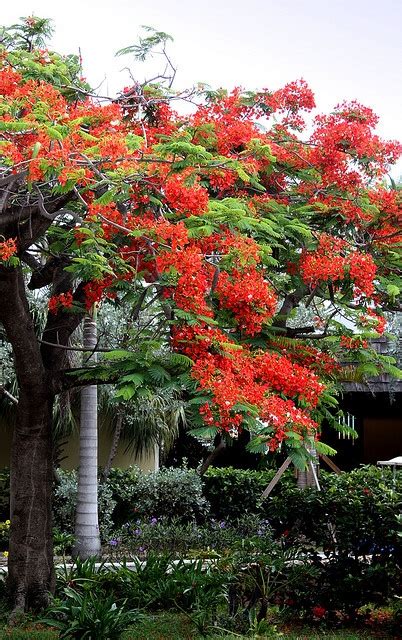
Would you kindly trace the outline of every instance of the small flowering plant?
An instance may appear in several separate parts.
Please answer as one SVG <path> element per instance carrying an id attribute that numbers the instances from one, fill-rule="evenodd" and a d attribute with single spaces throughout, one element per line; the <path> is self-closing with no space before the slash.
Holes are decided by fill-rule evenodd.
<path id="1" fill-rule="evenodd" d="M 327 613 L 327 609 L 321 605 L 317 605 L 312 608 L 312 613 L 313 619 L 317 621 L 321 620 L 325 617 Z"/>
<path id="2" fill-rule="evenodd" d="M 2 547 L 5 552 L 8 546 L 9 533 L 11 521 L 7 520 L 3 522 L 0 522 L 0 547 Z"/>

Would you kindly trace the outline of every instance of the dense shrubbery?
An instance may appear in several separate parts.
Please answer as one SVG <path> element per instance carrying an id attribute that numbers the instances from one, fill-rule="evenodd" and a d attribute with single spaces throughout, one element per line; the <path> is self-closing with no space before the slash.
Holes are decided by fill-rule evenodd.
<path id="1" fill-rule="evenodd" d="M 181 520 L 185 522 L 203 520 L 208 513 L 208 504 L 202 492 L 202 485 L 201 480 L 194 470 L 168 468 L 160 471 L 140 476 L 138 482 L 136 493 L 135 513 L 140 517 L 146 517 L 159 516 Z"/>
<path id="2" fill-rule="evenodd" d="M 113 469 L 100 489 L 100 521 L 105 553 L 111 559 L 131 558 L 136 563 L 136 572 L 122 564 L 109 571 L 104 567 L 95 573 L 95 565 L 82 564 L 60 582 L 61 607 L 56 603 L 51 615 L 57 617 L 63 607 L 83 600 L 88 619 L 80 622 L 90 625 L 99 605 L 104 620 L 113 620 L 112 600 L 125 609 L 175 607 L 186 610 L 197 628 L 204 631 L 216 624 L 237 632 L 258 628 L 267 619 L 277 621 L 300 619 L 307 623 L 325 623 L 333 627 L 357 622 L 373 627 L 380 624 L 390 630 L 396 627 L 401 616 L 397 597 L 401 583 L 399 525 L 397 515 L 401 508 L 402 473 L 394 479 L 391 471 L 363 467 L 340 476 L 322 472 L 320 478 L 323 491 L 297 489 L 292 471 L 287 472 L 268 500 L 260 501 L 261 493 L 273 477 L 274 471 L 250 471 L 231 469 L 209 469 L 203 480 L 191 469 L 169 469 L 143 475 L 136 467 L 125 470 Z M 55 492 L 55 521 L 59 531 L 55 539 L 57 548 L 71 544 L 76 496 L 76 473 L 62 471 Z M 62 589 L 67 586 L 74 588 L 70 601 Z"/>
<path id="3" fill-rule="evenodd" d="M 184 554 L 190 557 L 194 555 L 209 557 L 219 554 L 226 554 L 242 540 L 253 540 L 261 546 L 262 538 L 265 542 L 272 540 L 271 529 L 266 521 L 262 521 L 257 515 L 247 515 L 240 519 L 232 522 L 221 520 L 216 520 L 212 518 L 201 524 L 163 517 L 138 520 L 132 524 L 126 523 L 112 540 L 108 541 L 110 548 L 121 554 L 122 551 L 132 554 L 146 555 L 149 551 L 155 552 L 170 553 L 176 555 Z"/>
<path id="4" fill-rule="evenodd" d="M 59 470 L 58 475 L 58 482 L 54 488 L 53 509 L 54 526 L 59 532 L 70 534 L 74 533 L 76 503 L 77 503 L 77 474 L 76 470 L 68 471 Z M 102 483 L 99 487 L 99 526 L 102 539 L 105 540 L 109 538 L 114 527 L 112 518 L 112 514 L 116 504 L 113 498 L 111 489 L 107 483 Z"/>
<path id="5" fill-rule="evenodd" d="M 242 516 L 246 513 L 258 513 L 261 494 L 272 479 L 276 470 L 256 471 L 239 469 L 235 469 L 231 467 L 223 468 L 214 468 L 210 467 L 203 479 L 203 486 L 204 494 L 211 506 L 211 512 L 215 518 L 225 519 L 236 519 Z"/>
<path id="6" fill-rule="evenodd" d="M 324 562 L 311 550 L 296 545 L 288 546 L 282 542 L 274 541 L 268 537 L 260 539 L 260 545 L 251 539 L 232 541 L 232 548 L 225 554 L 211 559 L 175 557 L 168 553 L 149 552 L 145 561 L 133 557 L 133 567 L 121 562 L 110 567 L 102 564 L 96 569 L 94 560 L 88 560 L 69 569 L 63 569 L 58 582 L 61 608 L 57 603 L 51 614 L 59 615 L 69 599 L 86 604 L 86 610 L 80 616 L 80 624 L 93 625 L 93 611 L 97 611 L 99 619 L 112 617 L 111 602 L 116 603 L 116 609 L 150 611 L 174 608 L 185 611 L 199 632 L 206 633 L 216 627 L 225 628 L 238 633 L 246 633 L 258 629 L 268 632 L 274 623 L 302 620 L 306 624 L 327 624 L 333 627 L 358 623 L 389 630 L 396 629 L 401 615 L 397 599 L 390 593 L 380 591 L 384 585 L 378 581 L 378 567 L 372 570 L 368 563 L 358 563 L 355 559 Z M 64 623 L 71 622 L 67 616 Z"/>
<path id="7" fill-rule="evenodd" d="M 176 505 L 175 510 L 165 508 L 161 518 L 152 486 L 159 474 L 154 474 L 148 498 L 135 513 L 136 518 L 125 525 L 111 543 L 116 552 L 124 550 L 144 556 L 154 552 L 170 552 L 177 556 L 223 557 L 228 561 L 243 548 L 243 562 L 246 567 L 253 558 L 262 573 L 258 577 L 264 582 L 278 544 L 292 554 L 298 549 L 304 559 L 304 579 L 298 582 L 286 581 L 271 603 L 279 606 L 283 615 L 298 616 L 307 621 L 320 617 L 332 625 L 352 622 L 358 609 L 370 602 L 376 612 L 399 592 L 401 577 L 397 514 L 401 507 L 402 476 L 393 477 L 392 472 L 367 466 L 339 476 L 322 471 L 320 479 L 323 491 L 312 489 L 298 491 L 292 472 L 287 472 L 268 500 L 260 501 L 261 494 L 272 478 L 274 471 L 248 471 L 232 469 L 210 469 L 202 481 L 204 494 L 209 504 L 209 517 L 197 523 L 193 517 L 185 517 L 186 502 L 180 514 L 181 503 L 174 500 L 183 487 L 168 486 L 169 473 L 161 472 L 158 487 L 164 487 L 168 500 Z M 120 472 L 120 483 L 125 484 L 125 472 Z M 149 476 L 142 476 L 145 487 Z"/>
<path id="8" fill-rule="evenodd" d="M 137 468 L 131 467 L 126 470 L 112 469 L 106 482 L 99 482 L 99 523 L 102 540 L 105 542 L 109 540 L 113 531 L 125 524 L 155 517 L 186 523 L 187 522 L 204 521 L 209 513 L 209 505 L 202 492 L 201 480 L 194 470 L 170 468 L 146 474 L 141 473 Z M 54 490 L 54 524 L 58 531 L 71 534 L 74 530 L 75 512 L 77 496 L 77 472 L 59 470 L 57 484 Z"/>
<path id="9" fill-rule="evenodd" d="M 287 472 L 269 498 L 261 502 L 261 493 L 273 477 L 274 470 L 256 471 L 228 468 L 208 470 L 202 481 L 194 470 L 170 468 L 146 474 L 133 467 L 125 470 L 113 469 L 107 481 L 100 483 L 100 527 L 104 543 L 116 537 L 116 531 L 131 532 L 141 530 L 137 546 L 144 546 L 145 538 L 159 546 L 157 539 L 171 540 L 174 548 L 189 549 L 196 546 L 196 536 L 200 541 L 199 547 L 220 544 L 213 531 L 219 529 L 222 542 L 227 531 L 233 529 L 241 535 L 247 521 L 250 536 L 260 529 L 258 523 L 268 521 L 275 536 L 285 535 L 289 541 L 303 539 L 328 552 L 336 550 L 337 554 L 372 555 L 385 561 L 389 556 L 400 557 L 400 541 L 397 516 L 401 511 L 402 473 L 394 478 L 391 471 L 367 466 L 341 475 L 321 472 L 320 480 L 323 490 L 308 489 L 302 492 L 297 489 L 292 472 Z M 56 528 L 63 533 L 73 533 L 76 492 L 76 473 L 72 471 L 60 471 L 54 497 L 54 515 Z M 7 495 L 7 479 L 4 473 L 4 495 Z"/>
<path id="10" fill-rule="evenodd" d="M 194 470 L 181 468 L 168 468 L 145 474 L 141 473 L 138 469 L 132 467 L 126 470 L 112 469 L 107 484 L 111 487 L 113 498 L 116 504 L 113 514 L 115 524 L 120 525 L 139 519 L 149 519 L 154 517 L 172 519 L 184 522 L 203 521 L 209 513 L 209 505 L 203 494 L 203 489 L 201 479 Z"/>
<path id="11" fill-rule="evenodd" d="M 260 501 L 261 493 L 273 476 L 273 472 L 242 471 L 228 468 L 207 470 L 204 487 L 205 495 L 210 502 L 212 515 L 219 518 L 236 518 L 242 513 L 252 513 L 268 520 L 277 535 L 286 534 L 290 539 L 303 537 L 326 550 L 336 549 L 338 553 L 358 555 L 376 554 L 384 557 L 398 554 L 400 541 L 398 534 L 397 514 L 401 512 L 402 502 L 402 473 L 394 478 L 390 470 L 381 470 L 372 466 L 365 466 L 340 476 L 322 471 L 320 479 L 323 491 L 319 492 L 314 489 L 298 490 L 290 472 L 284 475 L 280 483 L 268 499 Z"/>

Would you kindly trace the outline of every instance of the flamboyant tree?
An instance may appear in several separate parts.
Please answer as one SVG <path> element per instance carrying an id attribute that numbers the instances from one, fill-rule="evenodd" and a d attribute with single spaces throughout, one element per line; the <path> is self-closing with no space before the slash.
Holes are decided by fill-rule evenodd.
<path id="1" fill-rule="evenodd" d="M 119 399 L 138 397 L 153 385 L 170 386 L 185 396 L 202 433 L 234 437 L 245 427 L 253 433 L 252 449 L 273 452 L 284 445 L 298 465 L 303 466 L 309 448 L 326 449 L 319 441 L 320 423 L 336 411 L 335 388 L 342 371 L 340 362 L 358 363 L 357 372 L 362 376 L 381 371 L 397 373 L 390 359 L 374 354 L 366 340 L 385 330 L 384 312 L 399 307 L 400 276 L 401 204 L 399 193 L 386 186 L 385 173 L 401 152 L 401 144 L 381 140 L 374 132 L 377 119 L 372 110 L 355 102 L 339 104 L 331 114 L 314 117 L 310 136 L 304 133 L 305 120 L 314 108 L 314 95 L 302 79 L 275 90 L 194 91 L 175 93 L 168 82 L 134 83 L 113 100 L 95 97 L 80 77 L 79 60 L 50 52 L 37 43 L 39 19 L 29 18 L 11 35 L 4 35 L 0 58 L 1 125 L 0 156 L 0 322 L 12 347 L 19 391 L 11 461 L 12 501 L 9 580 L 17 608 L 43 605 L 54 582 L 51 534 L 52 441 L 52 403 L 59 392 L 81 385 L 115 382 Z M 127 307 L 131 325 L 123 348 L 100 354 L 96 364 L 73 368 L 68 358 L 72 335 L 88 310 L 105 300 Z M 44 330 L 38 332 L 28 300 L 27 288 L 49 298 L 49 312 Z M 166 46 L 167 35 L 153 31 L 136 47 L 125 49 L 140 58 L 155 45 Z M 174 110 L 179 98 L 191 100 L 192 112 L 183 114 Z"/>

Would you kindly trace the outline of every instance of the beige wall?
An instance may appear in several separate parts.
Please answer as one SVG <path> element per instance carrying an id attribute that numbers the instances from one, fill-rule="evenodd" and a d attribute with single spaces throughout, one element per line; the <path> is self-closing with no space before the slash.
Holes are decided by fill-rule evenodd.
<path id="1" fill-rule="evenodd" d="M 126 447 L 125 443 L 120 443 L 117 453 L 113 461 L 113 467 L 126 468 L 131 465 L 139 466 L 144 471 L 152 471 L 158 468 L 158 458 L 153 450 L 149 455 L 137 458 L 129 452 L 125 452 Z M 66 456 L 66 459 L 62 461 L 61 466 L 66 469 L 70 469 L 78 467 L 79 461 L 79 437 L 77 432 L 71 436 L 62 450 L 61 457 Z M 111 435 L 105 431 L 100 431 L 98 445 L 98 463 L 101 468 L 105 465 L 109 454 L 111 443 Z"/>
<path id="2" fill-rule="evenodd" d="M 131 465 L 135 465 L 139 467 L 144 471 L 152 471 L 158 468 L 159 457 L 157 451 L 152 451 L 147 455 L 137 458 L 129 452 L 125 452 L 125 444 L 121 442 L 113 462 L 113 466 L 121 468 L 126 468 Z M 62 461 L 61 466 L 66 469 L 70 469 L 78 467 L 79 453 L 79 446 L 78 433 L 74 433 L 67 441 L 61 452 Z M 0 420 L 0 468 L 9 467 L 10 463 L 10 454 L 12 431 L 13 430 Z M 100 467 L 104 466 L 107 460 L 109 454 L 111 442 L 111 436 L 109 432 L 105 430 L 101 430 L 99 436 L 99 442 L 98 463 Z"/>

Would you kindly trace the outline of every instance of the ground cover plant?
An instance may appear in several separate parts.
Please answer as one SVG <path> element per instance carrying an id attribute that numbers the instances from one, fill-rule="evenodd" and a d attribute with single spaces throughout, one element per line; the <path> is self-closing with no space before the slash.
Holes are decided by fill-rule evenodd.
<path id="1" fill-rule="evenodd" d="M 401 620 L 401 608 L 391 602 L 386 606 L 368 605 L 360 608 L 353 617 L 347 617 L 341 609 L 336 612 L 337 616 L 332 618 L 322 605 L 315 605 L 300 619 L 300 608 L 293 608 L 290 597 L 285 607 L 278 604 L 280 595 L 292 584 L 301 586 L 307 574 L 305 566 L 285 563 L 297 557 L 293 552 L 264 558 L 260 555 L 261 562 L 244 562 L 235 566 L 232 559 L 222 564 L 203 568 L 198 562 L 170 564 L 168 558 L 150 558 L 150 568 L 140 567 L 139 576 L 123 567 L 101 567 L 91 573 L 92 565 L 79 567 L 72 576 L 70 587 L 60 582 L 55 600 L 39 621 L 32 618 L 20 621 L 16 629 L 4 628 L 4 637 L 27 638 L 49 638 L 53 637 L 105 639 L 110 638 L 202 638 L 285 638 L 351 638 L 372 637 L 397 638 Z M 155 578 L 159 581 L 160 590 L 155 583 Z"/>
<path id="2" fill-rule="evenodd" d="M 198 634 L 185 616 L 174 613 L 161 614 L 144 616 L 142 622 L 136 627 L 124 633 L 121 640 L 142 640 L 146 638 L 150 640 L 193 640 L 198 640 L 204 637 Z M 390 637 L 381 634 L 369 635 L 360 632 L 346 631 L 329 632 L 321 631 L 317 632 L 314 628 L 303 628 L 296 632 L 284 631 L 281 635 L 277 634 L 276 638 L 287 640 L 358 640 L 364 638 L 371 640 Z M 32 626 L 19 629 L 0 629 L 0 640 L 6 639 L 17 640 L 55 640 L 58 636 L 52 631 L 39 630 Z M 218 635 L 208 636 L 210 639 L 233 640 L 237 639 L 244 640 L 248 637 L 237 634 Z M 267 640 L 268 636 L 260 636 L 258 640 Z"/>

